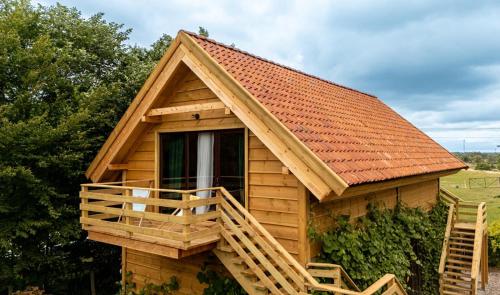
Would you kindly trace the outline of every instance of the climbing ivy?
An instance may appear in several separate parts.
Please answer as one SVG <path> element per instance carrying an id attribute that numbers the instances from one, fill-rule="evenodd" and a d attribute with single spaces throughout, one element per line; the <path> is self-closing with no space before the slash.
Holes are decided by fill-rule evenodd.
<path id="1" fill-rule="evenodd" d="M 398 204 L 394 210 L 379 209 L 372 205 L 369 206 L 367 215 L 349 223 L 349 216 L 336 216 L 336 227 L 322 233 L 317 233 L 311 225 L 308 230 L 310 238 L 320 242 L 322 247 L 318 260 L 342 265 L 360 288 L 364 289 L 387 273 L 395 274 L 408 291 L 414 294 L 438 294 L 439 286 L 438 270 L 443 238 L 446 225 L 447 206 L 439 202 L 431 211 L 427 212 L 417 208 L 408 208 Z"/>
<path id="2" fill-rule="evenodd" d="M 169 282 L 165 282 L 159 285 L 151 283 L 147 283 L 142 289 L 136 290 L 136 286 L 134 282 L 132 282 L 132 273 L 127 271 L 125 281 L 125 285 L 120 288 L 121 289 L 119 294 L 134 295 L 168 295 L 173 294 L 173 291 L 179 290 L 179 284 L 177 278 L 174 276 L 170 277 Z"/>

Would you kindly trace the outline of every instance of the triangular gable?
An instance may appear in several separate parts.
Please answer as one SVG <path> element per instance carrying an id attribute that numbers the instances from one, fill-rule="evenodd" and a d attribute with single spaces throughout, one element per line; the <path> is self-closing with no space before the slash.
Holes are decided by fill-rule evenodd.
<path id="1" fill-rule="evenodd" d="M 180 32 L 178 36 L 151 75 L 132 103 L 88 169 L 86 175 L 95 182 L 100 181 L 106 175 L 113 173 L 108 168 L 111 163 L 115 163 L 125 156 L 133 143 L 132 137 L 137 137 L 148 128 L 148 123 L 140 121 L 155 104 L 158 100 L 159 95 L 166 84 L 172 83 L 176 72 L 186 66 L 198 76 L 241 121 L 290 169 L 319 200 L 326 197 L 334 191 L 336 195 L 340 195 L 348 186 L 306 148 L 260 104 L 255 100 L 213 60 L 185 33 Z M 328 183 L 324 178 L 329 177 Z"/>

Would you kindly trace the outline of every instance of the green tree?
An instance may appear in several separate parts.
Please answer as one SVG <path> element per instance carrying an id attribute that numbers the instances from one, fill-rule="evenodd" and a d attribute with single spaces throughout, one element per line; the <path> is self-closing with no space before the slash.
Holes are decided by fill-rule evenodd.
<path id="1" fill-rule="evenodd" d="M 125 45 L 131 31 L 119 24 L 107 22 L 100 13 L 84 19 L 78 10 L 60 5 L 51 6 L 33 5 L 28 1 L 0 0 L 0 237 L 0 294 L 9 289 L 18 289 L 30 284 L 42 287 L 52 294 L 89 294 L 89 273 L 94 271 L 98 290 L 106 295 L 114 292 L 114 282 L 119 279 L 119 253 L 117 248 L 87 241 L 78 222 L 79 184 L 85 182 L 84 171 L 152 69 L 173 39 L 165 34 L 149 48 Z"/>

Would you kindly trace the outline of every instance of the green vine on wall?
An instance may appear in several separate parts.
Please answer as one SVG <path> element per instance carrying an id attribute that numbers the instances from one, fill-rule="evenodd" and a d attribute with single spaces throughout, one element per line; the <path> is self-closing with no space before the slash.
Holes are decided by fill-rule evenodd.
<path id="1" fill-rule="evenodd" d="M 336 227 L 322 233 L 318 233 L 310 226 L 308 231 L 311 238 L 320 242 L 322 247 L 318 260 L 342 265 L 362 290 L 387 273 L 394 273 L 409 292 L 415 294 L 438 294 L 439 286 L 439 280 L 438 270 L 443 237 L 446 224 L 447 206 L 439 202 L 431 211 L 427 212 L 417 208 L 407 208 L 399 204 L 394 210 L 378 209 L 371 204 L 366 216 L 357 219 L 354 223 L 349 221 L 349 216 L 336 217 Z"/>
<path id="2" fill-rule="evenodd" d="M 161 284 L 146 283 L 146 285 L 140 289 L 136 291 L 136 284 L 132 280 L 132 273 L 127 271 L 125 281 L 125 285 L 120 288 L 121 289 L 119 294 L 132 295 L 168 295 L 173 294 L 173 291 L 179 290 L 179 284 L 177 278 L 174 276 L 170 277 L 170 280 Z"/>

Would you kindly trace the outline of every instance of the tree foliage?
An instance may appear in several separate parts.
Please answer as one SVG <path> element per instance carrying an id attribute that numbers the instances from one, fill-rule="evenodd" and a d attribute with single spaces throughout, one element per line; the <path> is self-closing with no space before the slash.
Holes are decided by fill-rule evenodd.
<path id="1" fill-rule="evenodd" d="M 119 263 L 118 249 L 85 240 L 78 221 L 79 184 L 85 182 L 84 171 L 152 69 L 173 39 L 165 34 L 149 48 L 125 45 L 131 31 L 119 24 L 107 22 L 101 13 L 84 19 L 78 10 L 58 4 L 54 6 L 32 5 L 29 1 L 0 0 L 0 233 L 0 294 L 8 288 L 20 289 L 28 284 L 40 286 L 52 294 L 89 294 L 89 272 L 95 272 L 97 287 L 103 294 L 110 294 L 118 277 Z"/>

